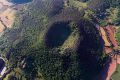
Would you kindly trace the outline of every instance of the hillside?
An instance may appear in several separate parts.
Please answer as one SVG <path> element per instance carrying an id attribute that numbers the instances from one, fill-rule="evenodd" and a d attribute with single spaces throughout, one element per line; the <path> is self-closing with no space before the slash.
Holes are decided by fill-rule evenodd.
<path id="1" fill-rule="evenodd" d="M 5 60 L 7 69 L 11 71 L 4 76 L 3 75 L 3 80 L 92 80 L 96 79 L 103 68 L 105 64 L 109 57 L 110 56 L 103 53 L 105 53 L 104 48 L 104 41 L 100 34 L 98 29 L 97 29 L 96 25 L 99 25 L 103 27 L 107 25 L 108 25 L 108 23 L 114 24 L 113 23 L 117 26 L 119 26 L 119 19 L 116 19 L 116 15 L 118 18 L 117 8 L 119 12 L 119 7 L 117 3 L 117 0 L 115 4 L 113 4 L 114 0 L 99 0 L 98 2 L 95 0 L 34 0 L 31 2 L 28 0 L 28 3 L 24 4 L 20 2 L 15 6 L 18 10 L 14 18 L 14 22 L 12 27 L 5 30 L 3 35 L 0 38 L 0 51 L 1 55 Z M 112 17 L 112 22 L 110 22 L 105 18 L 108 17 L 106 18 Z M 119 43 L 119 30 L 118 28 L 118 33 L 116 33 L 117 38 Z M 113 10 L 114 18 L 111 11 L 113 7 L 114 11 L 115 9 L 115 13 Z M 8 0 L 11 1 L 13 0 Z"/>

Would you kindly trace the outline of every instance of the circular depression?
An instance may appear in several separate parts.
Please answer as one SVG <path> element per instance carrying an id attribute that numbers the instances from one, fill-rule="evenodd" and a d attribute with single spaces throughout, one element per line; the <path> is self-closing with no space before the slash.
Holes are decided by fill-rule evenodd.
<path id="1" fill-rule="evenodd" d="M 72 31 L 71 30 L 70 25 L 69 27 L 69 22 L 56 22 L 52 24 L 48 30 L 45 36 L 45 42 L 46 46 L 51 48 L 61 46 L 67 38 L 68 38 Z"/>

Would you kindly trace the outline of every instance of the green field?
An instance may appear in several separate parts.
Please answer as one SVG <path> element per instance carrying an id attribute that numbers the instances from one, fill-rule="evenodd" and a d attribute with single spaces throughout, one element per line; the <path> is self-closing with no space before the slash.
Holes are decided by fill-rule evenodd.
<path id="1" fill-rule="evenodd" d="M 112 79 L 115 80 L 119 80 L 120 78 L 120 65 L 117 65 L 117 68 L 115 73 L 113 74 Z"/>

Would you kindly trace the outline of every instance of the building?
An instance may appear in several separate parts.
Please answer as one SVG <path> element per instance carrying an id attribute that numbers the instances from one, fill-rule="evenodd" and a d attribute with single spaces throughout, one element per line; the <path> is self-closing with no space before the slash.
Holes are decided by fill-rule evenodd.
<path id="1" fill-rule="evenodd" d="M 4 74 L 6 70 L 5 63 L 4 59 L 1 57 L 0 58 L 0 77 Z"/>

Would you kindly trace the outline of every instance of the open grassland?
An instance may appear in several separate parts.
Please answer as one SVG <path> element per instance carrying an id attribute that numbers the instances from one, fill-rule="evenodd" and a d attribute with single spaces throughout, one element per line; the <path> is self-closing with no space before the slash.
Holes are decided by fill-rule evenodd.
<path id="1" fill-rule="evenodd" d="M 112 79 L 115 80 L 119 80 L 120 78 L 119 74 L 120 76 L 120 65 L 118 65 L 116 71 L 112 76 Z"/>
<path id="2" fill-rule="evenodd" d="M 116 33 L 115 36 L 118 43 L 120 46 L 120 28 L 119 25 L 116 29 Z"/>
<path id="3" fill-rule="evenodd" d="M 78 1 L 73 0 L 69 0 L 69 6 L 73 6 L 74 7 L 79 9 L 77 10 L 80 10 L 88 7 L 87 2 L 86 3 Z"/>

